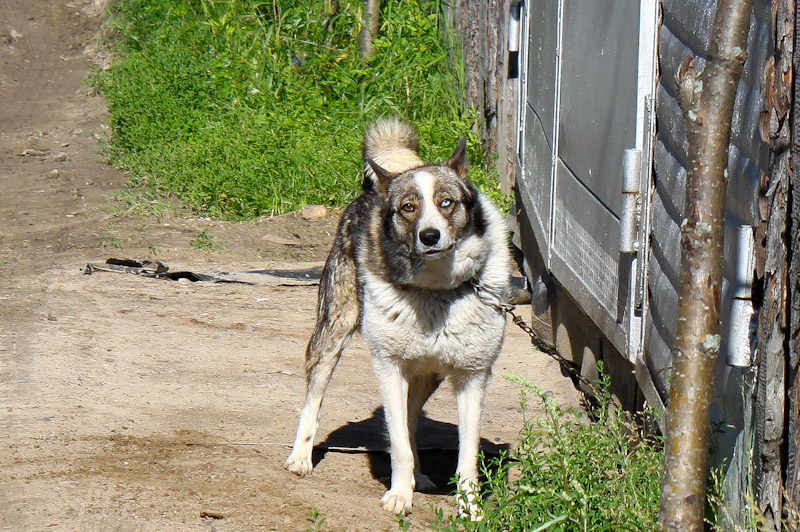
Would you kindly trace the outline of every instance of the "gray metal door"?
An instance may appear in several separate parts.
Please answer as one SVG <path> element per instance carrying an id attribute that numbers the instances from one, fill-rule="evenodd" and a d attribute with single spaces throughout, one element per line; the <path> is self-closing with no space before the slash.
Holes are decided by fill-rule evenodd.
<path id="1" fill-rule="evenodd" d="M 518 185 L 522 203 L 548 269 L 621 353 L 633 360 L 641 349 L 642 292 L 646 238 L 647 208 L 639 193 L 646 192 L 651 169 L 652 105 L 655 83 L 655 45 L 657 25 L 657 1 L 544 0 L 526 3 L 521 96 L 520 177 Z"/>

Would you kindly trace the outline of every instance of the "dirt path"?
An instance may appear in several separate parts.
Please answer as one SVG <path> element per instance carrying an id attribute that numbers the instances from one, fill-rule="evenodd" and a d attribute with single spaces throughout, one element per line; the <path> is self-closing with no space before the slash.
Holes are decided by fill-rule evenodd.
<path id="1" fill-rule="evenodd" d="M 294 215 L 239 224 L 169 216 L 162 218 L 121 214 L 113 198 L 126 176 L 101 161 L 98 139 L 108 135 L 104 104 L 83 83 L 90 66 L 104 59 L 94 47 L 103 9 L 89 0 L 2 0 L 0 6 L 0 386 L 0 530 L 151 531 L 300 531 L 312 528 L 307 509 L 316 507 L 326 520 L 323 530 L 375 531 L 400 529 L 378 504 L 388 472 L 377 389 L 363 342 L 355 341 L 335 374 L 323 412 L 318 466 L 311 478 L 299 479 L 281 469 L 292 438 L 304 388 L 302 353 L 312 326 L 316 294 L 314 283 L 336 224 L 336 214 L 311 222 Z M 114 273 L 83 274 L 83 265 L 109 257 L 157 258 L 175 268 L 196 271 L 262 271 L 259 285 L 172 282 Z M 443 483 L 453 472 L 457 441 L 452 397 L 447 386 L 433 397 L 421 432 L 424 468 Z M 513 329 L 495 372 L 529 376 L 567 404 L 576 404 L 575 393 L 554 362 L 532 350 L 525 336 Z M 490 390 L 482 435 L 487 452 L 514 444 L 519 425 L 517 388 L 497 377 Z M 440 494 L 420 494 L 415 498 L 414 531 L 433 519 L 430 503 L 450 507 L 445 488 Z M 212 253 L 190 245 L 204 229 L 222 249 Z M 351 447 L 369 452 L 341 452 Z"/>

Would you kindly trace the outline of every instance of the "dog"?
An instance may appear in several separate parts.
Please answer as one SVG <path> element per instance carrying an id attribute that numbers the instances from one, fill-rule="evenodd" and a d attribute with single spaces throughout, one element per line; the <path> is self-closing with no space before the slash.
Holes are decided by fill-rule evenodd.
<path id="1" fill-rule="evenodd" d="M 413 491 L 436 487 L 420 470 L 416 449 L 416 427 L 424 404 L 445 378 L 450 378 L 455 392 L 458 416 L 459 453 L 456 472 L 462 512 L 477 519 L 478 456 L 483 403 L 493 367 L 504 341 L 506 321 L 502 306 L 511 278 L 511 257 L 505 225 L 499 210 L 467 179 L 466 139 L 461 138 L 451 158 L 440 164 L 426 165 L 418 156 L 418 138 L 413 127 L 396 119 L 382 119 L 366 130 L 363 146 L 365 173 L 362 193 L 344 212 L 320 281 L 316 325 L 306 351 L 307 390 L 292 451 L 284 468 L 303 477 L 312 471 L 312 451 L 324 393 L 344 349 L 358 328 L 370 348 L 372 364 L 380 385 L 389 435 L 392 474 L 390 487 L 381 500 L 384 509 L 400 515 L 411 511 Z"/>

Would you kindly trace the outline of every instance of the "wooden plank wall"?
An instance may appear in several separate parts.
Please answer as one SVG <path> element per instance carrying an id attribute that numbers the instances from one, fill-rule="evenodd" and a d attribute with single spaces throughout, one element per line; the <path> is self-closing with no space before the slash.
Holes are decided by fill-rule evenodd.
<path id="1" fill-rule="evenodd" d="M 466 67 L 466 89 L 468 102 L 477 108 L 484 142 L 492 156 L 491 163 L 496 164 L 502 191 L 507 193 L 512 190 L 516 168 L 516 137 L 517 123 L 516 98 L 517 77 L 519 70 L 518 53 L 508 53 L 508 21 L 513 0 L 489 0 L 477 2 L 468 0 L 453 0 L 446 8 L 451 23 L 462 40 Z"/>

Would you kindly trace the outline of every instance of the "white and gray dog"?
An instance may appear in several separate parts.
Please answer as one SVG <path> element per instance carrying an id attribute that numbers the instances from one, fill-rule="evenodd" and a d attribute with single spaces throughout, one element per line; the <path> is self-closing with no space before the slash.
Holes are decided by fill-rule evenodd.
<path id="1" fill-rule="evenodd" d="M 493 364 L 501 351 L 506 321 L 500 305 L 509 286 L 511 261 L 505 226 L 500 213 L 467 179 L 466 140 L 462 138 L 452 156 L 445 163 L 426 165 L 418 156 L 418 139 L 412 126 L 394 119 L 379 121 L 367 130 L 364 142 L 365 175 L 364 192 L 344 212 L 320 282 L 316 327 L 306 350 L 307 391 L 292 452 L 285 463 L 286 469 L 302 476 L 312 472 L 312 451 L 323 395 L 342 352 L 358 328 L 371 349 L 372 363 L 382 391 L 391 447 L 391 486 L 382 499 L 383 508 L 400 515 L 411 511 L 413 490 L 431 488 L 434 484 L 420 471 L 416 448 L 416 428 L 423 405 L 446 376 L 450 378 L 455 391 L 458 415 L 459 453 L 456 474 L 465 497 L 460 506 L 463 512 L 476 518 L 477 468 L 482 407 Z"/>

